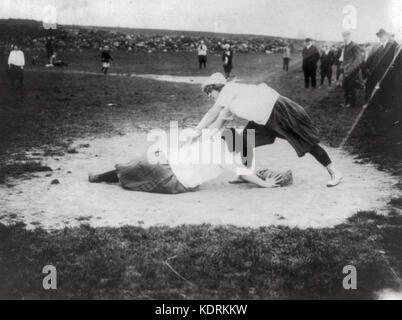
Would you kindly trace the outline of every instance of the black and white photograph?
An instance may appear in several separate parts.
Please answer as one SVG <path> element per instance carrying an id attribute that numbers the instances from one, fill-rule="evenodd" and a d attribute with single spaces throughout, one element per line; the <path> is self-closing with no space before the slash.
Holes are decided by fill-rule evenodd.
<path id="1" fill-rule="evenodd" d="M 125 300 L 154 303 L 143 319 L 212 318 L 250 316 L 254 301 L 293 300 L 402 300 L 402 0 L 0 0 L 0 300 Z"/>

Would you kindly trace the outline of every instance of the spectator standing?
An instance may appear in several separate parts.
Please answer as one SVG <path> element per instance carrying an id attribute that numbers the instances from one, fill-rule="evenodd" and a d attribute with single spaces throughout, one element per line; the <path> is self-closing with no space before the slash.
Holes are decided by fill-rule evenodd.
<path id="1" fill-rule="evenodd" d="M 366 102 L 368 101 L 377 84 L 385 74 L 393 59 L 397 51 L 398 43 L 391 38 L 391 34 L 381 28 L 377 34 L 376 34 L 379 39 L 380 45 L 368 58 L 365 64 L 365 72 L 367 80 L 366 83 Z M 398 90 L 395 86 L 395 70 L 393 67 L 386 75 L 381 84 L 378 99 L 378 103 L 388 109 L 392 107 L 393 103 L 393 90 Z"/>
<path id="2" fill-rule="evenodd" d="M 8 60 L 9 72 L 9 76 L 11 85 L 14 85 L 16 79 L 18 81 L 21 87 L 23 87 L 24 71 L 25 61 L 25 57 L 23 52 L 19 49 L 17 45 L 14 45 L 13 50 L 10 52 Z"/>
<path id="3" fill-rule="evenodd" d="M 207 59 L 207 46 L 206 46 L 204 41 L 202 39 L 198 47 L 198 53 L 199 67 L 201 70 L 203 66 L 205 70 L 206 69 Z"/>
<path id="4" fill-rule="evenodd" d="M 54 52 L 54 49 L 51 37 L 47 37 L 45 47 L 46 47 L 47 57 L 50 62 L 50 58 L 53 56 Z"/>
<path id="5" fill-rule="evenodd" d="M 289 45 L 286 45 L 283 49 L 283 70 L 285 71 L 289 71 L 289 66 L 291 58 L 291 51 Z"/>
<path id="6" fill-rule="evenodd" d="M 302 52 L 303 60 L 303 67 L 305 82 L 305 88 L 310 88 L 310 84 L 312 88 L 316 88 L 316 82 L 317 64 L 320 59 L 320 54 L 317 48 L 313 44 L 312 39 L 308 38 L 304 41 L 306 45 Z"/>
<path id="7" fill-rule="evenodd" d="M 101 55 L 102 67 L 101 71 L 106 75 L 107 74 L 110 67 L 110 64 L 113 59 L 110 53 L 110 50 L 109 46 L 105 46 L 103 51 Z"/>
<path id="8" fill-rule="evenodd" d="M 344 44 L 340 60 L 342 61 L 342 67 L 344 75 L 343 83 L 343 87 L 345 95 L 345 103 L 340 106 L 347 108 L 352 107 L 356 107 L 356 97 L 357 83 L 361 65 L 362 59 L 361 50 L 357 44 L 351 40 L 352 36 L 351 31 L 346 31 L 342 34 L 343 36 Z"/>
<path id="9" fill-rule="evenodd" d="M 231 48 L 230 44 L 225 44 L 224 49 L 223 56 L 222 56 L 224 71 L 226 79 L 228 79 L 233 68 L 233 51 Z"/>
<path id="10" fill-rule="evenodd" d="M 333 51 L 331 51 L 328 45 L 323 45 L 323 50 L 321 54 L 320 61 L 321 82 L 320 83 L 322 87 L 326 78 L 328 79 L 328 85 L 331 86 L 332 82 L 333 66 L 335 62 L 335 55 Z"/>

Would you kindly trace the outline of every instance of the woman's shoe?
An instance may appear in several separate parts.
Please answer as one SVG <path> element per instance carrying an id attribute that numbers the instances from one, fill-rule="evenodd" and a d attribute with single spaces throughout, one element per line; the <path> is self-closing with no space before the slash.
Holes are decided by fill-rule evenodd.
<path id="1" fill-rule="evenodd" d="M 97 183 L 101 182 L 99 180 L 99 175 L 93 174 L 89 174 L 88 177 L 88 181 L 91 183 Z"/>
<path id="2" fill-rule="evenodd" d="M 327 187 L 334 187 L 338 185 L 342 182 L 343 178 L 342 174 L 339 172 L 337 172 L 332 175 L 331 176 L 331 181 L 330 179 L 327 183 Z"/>

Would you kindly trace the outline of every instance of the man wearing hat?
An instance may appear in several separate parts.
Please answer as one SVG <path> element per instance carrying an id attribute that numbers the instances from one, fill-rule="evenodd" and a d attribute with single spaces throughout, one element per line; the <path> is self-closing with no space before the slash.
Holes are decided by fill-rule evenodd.
<path id="1" fill-rule="evenodd" d="M 398 45 L 391 37 L 391 34 L 384 29 L 380 29 L 376 34 L 379 40 L 379 45 L 375 51 L 368 57 L 365 67 L 367 79 L 366 84 L 366 101 L 369 99 L 375 87 L 384 75 L 385 77 L 382 82 L 377 102 L 386 108 L 390 108 L 392 105 L 392 99 L 395 83 L 395 72 L 392 68 L 385 76 L 385 74 L 391 63 L 397 51 Z"/>
<path id="2" fill-rule="evenodd" d="M 316 160 L 326 168 L 330 176 L 327 186 L 334 187 L 341 183 L 343 178 L 341 173 L 335 169 L 328 154 L 319 144 L 320 140 L 315 126 L 303 107 L 283 96 L 265 83 L 254 85 L 232 82 L 228 82 L 222 74 L 216 73 L 207 79 L 202 88 L 204 92 L 215 100 L 215 104 L 205 115 L 196 128 L 196 137 L 201 135 L 204 129 L 221 129 L 226 121 L 232 120 L 234 116 L 247 120 L 248 122 L 240 137 L 241 146 L 237 146 L 242 152 L 244 163 L 248 166 L 252 165 L 253 156 L 255 147 L 273 144 L 277 138 L 286 139 L 300 158 L 309 152 Z M 255 145 L 248 145 L 248 135 L 254 131 L 255 137 Z"/>
<path id="3" fill-rule="evenodd" d="M 356 43 L 351 40 L 352 36 L 351 31 L 346 31 L 342 33 L 344 44 L 340 60 L 342 61 L 342 67 L 344 75 L 343 83 L 343 87 L 345 94 L 345 103 L 340 106 L 347 108 L 356 106 L 356 97 L 357 83 L 360 69 L 362 61 L 362 56 L 360 47 Z"/>
<path id="4" fill-rule="evenodd" d="M 312 88 L 316 88 L 316 82 L 317 64 L 320 59 L 320 55 L 319 51 L 313 44 L 312 39 L 308 38 L 304 41 L 306 45 L 302 52 L 303 62 L 303 69 L 305 81 L 305 88 L 310 88 L 310 83 Z"/>

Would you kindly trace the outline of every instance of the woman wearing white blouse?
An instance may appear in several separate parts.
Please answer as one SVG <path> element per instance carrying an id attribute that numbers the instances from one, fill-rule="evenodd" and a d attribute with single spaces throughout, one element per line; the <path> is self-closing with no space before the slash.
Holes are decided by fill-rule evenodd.
<path id="1" fill-rule="evenodd" d="M 327 184 L 328 187 L 335 187 L 341 182 L 343 178 L 341 173 L 335 169 L 326 151 L 319 145 L 320 141 L 315 127 L 304 108 L 288 98 L 284 97 L 264 83 L 257 85 L 228 82 L 222 74 L 216 72 L 203 84 L 203 91 L 215 100 L 215 104 L 207 113 L 196 128 L 199 135 L 206 128 L 220 128 L 226 121 L 231 120 L 235 116 L 249 121 L 243 132 L 242 143 L 243 155 L 245 164 L 253 158 L 253 148 L 274 143 L 277 137 L 287 140 L 301 158 L 308 152 L 321 164 L 325 167 L 330 175 L 330 179 Z M 255 130 L 255 146 L 247 145 L 248 130 Z"/>
<path id="2" fill-rule="evenodd" d="M 23 71 L 25 64 L 25 60 L 24 53 L 20 50 L 19 49 L 17 45 L 14 45 L 13 49 L 10 53 L 8 60 L 9 71 L 10 79 L 11 84 L 14 85 L 16 79 L 17 80 L 19 81 L 21 88 L 23 85 L 23 81 L 24 75 Z"/>

